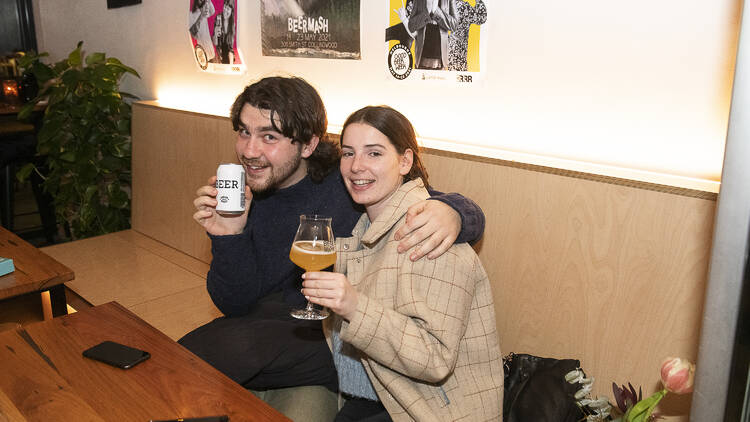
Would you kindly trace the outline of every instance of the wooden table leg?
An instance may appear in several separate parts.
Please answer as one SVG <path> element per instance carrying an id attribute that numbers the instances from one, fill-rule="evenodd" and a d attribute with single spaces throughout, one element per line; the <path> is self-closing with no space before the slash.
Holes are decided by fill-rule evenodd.
<path id="1" fill-rule="evenodd" d="M 63 284 L 59 284 L 49 289 L 50 293 L 50 296 L 52 312 L 53 317 L 55 317 L 67 314 L 67 306 L 65 294 L 65 288 Z"/>
<path id="2" fill-rule="evenodd" d="M 14 175 L 12 171 L 12 165 L 9 163 L 2 167 L 2 173 L 0 176 L 0 181 L 2 181 L 0 196 L 2 199 L 2 208 L 0 211 L 0 215 L 1 219 L 0 224 L 1 225 L 9 230 L 12 230 L 13 212 L 13 205 L 12 207 L 14 193 L 13 188 L 13 179 Z"/>

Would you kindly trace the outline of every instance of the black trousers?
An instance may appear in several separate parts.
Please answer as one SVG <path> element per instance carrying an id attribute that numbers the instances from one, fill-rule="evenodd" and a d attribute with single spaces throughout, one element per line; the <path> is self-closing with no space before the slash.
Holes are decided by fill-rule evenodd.
<path id="1" fill-rule="evenodd" d="M 392 422 L 392 419 L 381 402 L 360 398 L 347 398 L 345 403 L 336 416 L 334 422 L 352 422 L 356 421 L 365 422 Z"/>
<path id="2" fill-rule="evenodd" d="M 262 390 L 308 385 L 322 385 L 334 392 L 338 391 L 337 375 L 330 351 L 324 337 L 320 321 L 309 321 L 297 320 L 289 315 L 290 305 L 275 298 L 258 304 L 250 314 L 240 317 L 221 317 L 187 334 L 177 342 L 182 345 L 231 379 L 249 389 Z"/>

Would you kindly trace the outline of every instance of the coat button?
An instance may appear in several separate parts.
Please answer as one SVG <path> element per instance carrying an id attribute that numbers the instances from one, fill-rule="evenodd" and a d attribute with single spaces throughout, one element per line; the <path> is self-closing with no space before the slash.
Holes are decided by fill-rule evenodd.
<path id="1" fill-rule="evenodd" d="M 349 250 L 349 246 L 348 244 L 344 244 L 343 246 L 343 250 L 345 250 L 345 251 Z"/>

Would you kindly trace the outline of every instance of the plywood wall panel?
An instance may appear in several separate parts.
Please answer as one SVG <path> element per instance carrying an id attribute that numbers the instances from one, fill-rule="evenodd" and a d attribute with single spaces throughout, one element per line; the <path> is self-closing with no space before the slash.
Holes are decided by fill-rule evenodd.
<path id="1" fill-rule="evenodd" d="M 209 177 L 216 174 L 216 167 L 223 162 L 235 162 L 234 143 L 234 133 L 227 118 L 199 114 L 156 107 L 139 103 L 134 106 L 133 129 L 133 200 L 132 225 L 134 229 L 205 262 L 210 262 L 210 245 L 205 231 L 191 218 L 195 210 L 193 204 L 197 189 L 206 183 Z"/>
<path id="2" fill-rule="evenodd" d="M 432 170 L 430 181 L 439 190 L 461 192 L 475 200 L 485 211 L 487 222 L 484 238 L 476 247 L 492 281 L 503 351 L 581 359 L 583 367 L 598 379 L 596 392 L 611 395 L 611 383 L 642 385 L 647 393 L 657 387 L 659 365 L 663 358 L 673 355 L 696 359 L 710 247 L 715 201 L 470 160 L 438 153 L 424 156 L 427 168 Z"/>

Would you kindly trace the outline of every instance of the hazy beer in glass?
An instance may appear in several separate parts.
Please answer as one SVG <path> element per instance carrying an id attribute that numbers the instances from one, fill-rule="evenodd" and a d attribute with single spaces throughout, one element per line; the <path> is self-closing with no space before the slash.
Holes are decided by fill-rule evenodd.
<path id="1" fill-rule="evenodd" d="M 336 260 L 335 241 L 331 225 L 332 218 L 315 215 L 301 215 L 299 226 L 290 250 L 290 260 L 308 272 L 322 270 L 334 264 Z M 315 308 L 313 304 L 308 301 L 306 308 L 291 311 L 291 315 L 299 319 L 318 320 L 326 318 L 329 314 L 328 310 Z"/>
<path id="2" fill-rule="evenodd" d="M 303 268 L 308 272 L 315 271 L 319 271 L 335 264 L 336 258 L 336 252 L 328 249 L 324 243 L 309 241 L 295 241 L 290 251 L 290 259 L 297 265 Z"/>

